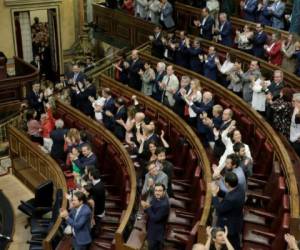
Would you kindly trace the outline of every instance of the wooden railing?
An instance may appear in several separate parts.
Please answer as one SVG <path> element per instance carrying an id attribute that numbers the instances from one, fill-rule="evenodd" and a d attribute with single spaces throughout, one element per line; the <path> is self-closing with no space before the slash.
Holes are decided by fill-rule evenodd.
<path id="1" fill-rule="evenodd" d="M 262 130 L 266 137 L 268 142 L 271 143 L 275 150 L 274 159 L 279 161 L 285 176 L 289 191 L 291 207 L 291 218 L 298 218 L 300 214 L 299 207 L 299 188 L 295 176 L 295 172 L 300 170 L 299 169 L 295 169 L 288 155 L 288 153 L 274 129 L 266 122 L 262 116 L 261 116 L 240 98 L 225 88 L 214 82 L 196 73 L 180 67 L 175 66 L 175 71 L 178 73 L 191 76 L 200 79 L 202 86 L 206 89 L 210 90 L 221 99 L 225 100 L 233 106 L 238 107 L 242 110 L 243 114 L 255 123 L 255 128 Z M 147 25 L 142 27 L 143 33 L 147 30 L 149 36 L 153 31 L 154 25 L 149 26 L 148 22 L 136 18 L 120 11 L 111 11 L 123 16 L 122 20 L 127 20 L 124 24 L 118 20 L 113 19 L 115 14 L 111 14 L 110 18 L 114 20 L 110 20 L 106 17 L 105 23 L 114 23 L 121 29 L 127 30 L 127 37 L 129 42 L 131 42 L 130 37 L 132 36 L 130 32 L 134 34 L 139 33 L 139 27 L 132 25 L 137 21 L 140 25 L 141 21 Z M 285 71 L 285 81 L 293 87 L 299 87 L 299 81 L 294 81 L 296 80 Z M 107 85 L 112 87 L 119 86 L 116 81 L 105 76 L 101 76 L 101 79 L 106 79 Z M 100 17 L 104 7 L 97 6 L 97 12 L 95 12 L 95 17 L 98 21 L 98 25 L 104 25 L 98 20 L 102 20 Z M 159 60 L 146 54 L 142 53 L 142 58 L 154 64 Z M 266 63 L 261 65 L 270 71 L 278 68 Z M 122 85 L 122 87 L 117 87 L 122 94 L 126 93 L 127 87 Z M 113 35 L 119 37 L 119 34 L 115 32 Z M 182 20 L 185 18 L 181 16 L 177 19 Z M 106 72 L 113 71 L 110 69 L 106 69 Z M 141 45 L 135 43 L 131 46 Z M 201 14 L 199 8 L 197 14 Z M 148 100 L 147 96 L 142 99 Z M 299 232 L 292 232 L 295 233 L 299 236 Z M 146 48 L 145 51 L 150 50 L 150 48 Z M 234 50 L 233 55 L 238 51 Z M 108 34 L 113 34 L 109 31 L 108 29 Z M 287 80 L 288 76 L 292 80 Z M 188 18 L 193 18 L 188 15 L 187 13 Z M 223 50 L 227 48 L 224 46 Z"/>
<path id="2" fill-rule="evenodd" d="M 19 115 L 15 115 L 15 116 L 8 120 L 0 124 L 0 143 L 5 142 L 9 141 L 8 140 L 8 136 L 7 127 L 9 126 L 18 127 L 19 123 Z"/>
<path id="3" fill-rule="evenodd" d="M 180 29 L 185 30 L 196 35 L 200 34 L 199 33 L 199 28 L 196 28 L 193 23 L 194 20 L 199 20 L 201 16 L 201 9 L 188 5 L 179 2 L 175 2 L 174 15 L 175 18 L 177 23 L 177 28 Z M 256 24 L 256 23 L 248 21 L 238 17 L 233 17 L 233 15 L 230 19 L 235 30 L 243 28 L 247 23 L 250 27 L 255 28 Z M 288 34 L 288 32 L 270 27 L 271 26 L 266 26 L 264 30 L 267 34 L 271 36 L 273 33 L 280 32 L 283 38 L 287 38 Z"/>
<path id="4" fill-rule="evenodd" d="M 8 103 L 10 102 L 23 100 L 26 96 L 31 87 L 31 83 L 38 81 L 39 73 L 37 68 L 17 57 L 14 57 L 15 62 L 15 66 L 16 76 L 4 78 L 5 79 L 0 80 L 0 105 L 3 103 Z"/>
<path id="5" fill-rule="evenodd" d="M 141 93 L 121 84 L 115 80 L 110 76 L 105 74 L 105 72 L 110 72 L 110 70 L 104 70 L 102 74 L 100 74 L 100 83 L 101 87 L 108 87 L 115 93 L 119 93 L 123 96 L 130 99 L 132 95 L 136 95 L 141 105 L 142 105 L 154 111 L 158 117 L 162 117 L 168 124 L 168 127 L 174 127 L 187 141 L 191 147 L 195 151 L 200 166 L 202 166 L 203 174 L 204 172 L 203 178 L 207 185 L 211 180 L 211 170 L 210 163 L 205 150 L 202 145 L 198 137 L 189 125 L 180 117 L 172 111 L 160 103 L 155 101 L 151 98 L 145 96 Z M 204 209 L 200 221 L 199 226 L 204 227 L 208 220 L 210 214 L 211 204 L 211 197 L 210 193 L 206 193 L 205 200 Z M 205 240 L 205 234 L 198 237 Z"/>
<path id="6" fill-rule="evenodd" d="M 178 66 L 174 66 L 176 74 L 181 75 L 188 75 L 192 78 L 199 78 L 202 87 L 211 91 L 214 95 L 220 99 L 226 100 L 231 106 L 238 107 L 242 112 L 246 116 L 250 118 L 250 120 L 254 122 L 256 128 L 259 128 L 265 135 L 268 141 L 273 145 L 275 153 L 274 159 L 279 161 L 285 176 L 289 191 L 290 196 L 291 210 L 291 217 L 298 218 L 300 214 L 299 207 L 299 189 L 296 180 L 295 175 L 295 171 L 299 171 L 298 169 L 294 169 L 291 161 L 289 157 L 286 149 L 283 145 L 278 135 L 270 125 L 263 117 L 259 114 L 240 98 L 230 91 L 215 82 L 208 79 L 196 73 Z M 154 65 L 160 60 L 142 52 L 141 55 L 142 59 Z"/>
<path id="7" fill-rule="evenodd" d="M 45 181 L 48 180 L 52 180 L 56 191 L 61 188 L 65 194 L 67 192 L 67 188 L 65 179 L 64 175 L 62 171 L 56 162 L 48 155 L 43 152 L 37 145 L 30 141 L 26 134 L 14 127 L 10 126 L 8 128 L 8 132 L 10 155 L 12 161 L 12 165 L 13 173 L 28 187 L 34 192 L 34 187 L 33 182 L 37 181 L 32 179 L 36 176 L 39 176 L 39 180 Z M 43 241 L 43 250 L 52 250 L 52 241 L 57 234 L 61 225 L 62 219 L 59 217 L 55 222 L 51 229 L 48 233 L 46 238 Z M 23 174 L 16 165 L 17 160 L 22 162 L 22 168 Z M 67 201 L 64 196 L 62 208 L 67 208 Z M 29 174 L 25 175 L 23 173 L 27 170 Z M 30 173 L 34 173 L 33 177 Z"/>
<path id="8" fill-rule="evenodd" d="M 118 154 L 120 159 L 123 163 L 130 178 L 130 195 L 127 207 L 123 215 L 118 228 L 115 234 L 115 244 L 117 250 L 123 250 L 125 245 L 124 232 L 125 229 L 133 212 L 137 194 L 136 192 L 137 188 L 136 179 L 136 174 L 134 166 L 132 161 L 130 157 L 123 144 L 108 130 L 102 125 L 82 113 L 74 108 L 58 100 L 56 103 L 56 108 L 58 113 L 64 113 L 69 115 L 67 116 L 72 116 L 78 123 L 91 133 L 95 135 L 100 135 L 104 141 L 113 146 L 113 147 Z"/>

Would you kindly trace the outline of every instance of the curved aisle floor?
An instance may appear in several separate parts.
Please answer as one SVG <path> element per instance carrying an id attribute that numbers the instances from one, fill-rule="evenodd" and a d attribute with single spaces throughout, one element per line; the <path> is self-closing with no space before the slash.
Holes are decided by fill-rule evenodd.
<path id="1" fill-rule="evenodd" d="M 15 222 L 14 226 L 13 241 L 9 246 L 9 250 L 28 250 L 29 246 L 25 241 L 30 240 L 31 236 L 30 231 L 30 226 L 26 230 L 24 227 L 27 222 L 27 216 L 22 213 L 17 208 L 21 200 L 27 200 L 33 198 L 33 193 L 14 176 L 10 174 L 8 174 L 0 177 L 0 188 L 4 194 L 9 200 L 13 208 Z"/>

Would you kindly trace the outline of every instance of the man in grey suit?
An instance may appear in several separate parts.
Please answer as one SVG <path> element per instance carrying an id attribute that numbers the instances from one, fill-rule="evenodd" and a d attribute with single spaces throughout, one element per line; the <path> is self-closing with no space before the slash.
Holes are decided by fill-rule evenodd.
<path id="1" fill-rule="evenodd" d="M 173 107 L 175 103 L 174 95 L 177 91 L 179 87 L 179 81 L 177 77 L 174 73 L 173 66 L 171 65 L 170 64 L 167 68 L 167 73 L 159 84 L 160 89 L 163 91 L 162 96 L 162 103 L 169 107 Z"/>
<path id="2" fill-rule="evenodd" d="M 272 26 L 273 28 L 282 29 L 284 29 L 284 17 L 285 7 L 285 3 L 284 3 L 280 0 L 275 0 L 273 4 L 269 7 L 268 8 L 269 11 L 272 17 L 271 16 Z"/>
<path id="3" fill-rule="evenodd" d="M 167 29 L 170 29 L 174 27 L 175 25 L 175 23 L 172 16 L 173 12 L 173 8 L 171 4 L 167 1 L 169 0 L 163 0 L 161 1 L 160 14 L 160 22 L 163 27 Z"/>
<path id="4" fill-rule="evenodd" d="M 147 169 L 148 167 L 148 172 L 145 176 L 145 178 L 144 185 L 142 191 L 142 199 L 148 201 L 146 202 L 151 202 L 154 196 L 154 190 L 155 184 L 160 183 L 164 185 L 166 187 L 168 187 L 168 176 L 156 166 L 156 161 L 152 161 L 148 164 Z"/>

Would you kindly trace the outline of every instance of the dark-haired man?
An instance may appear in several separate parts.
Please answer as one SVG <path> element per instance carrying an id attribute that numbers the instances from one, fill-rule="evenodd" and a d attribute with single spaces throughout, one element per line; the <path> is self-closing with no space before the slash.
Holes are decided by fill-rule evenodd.
<path id="1" fill-rule="evenodd" d="M 73 239 L 73 246 L 75 250 L 87 250 L 89 245 L 92 241 L 90 232 L 91 224 L 91 218 L 92 214 L 91 210 L 87 204 L 87 200 L 86 195 L 82 192 L 79 191 L 74 193 L 72 200 L 72 209 L 70 213 L 65 209 L 61 209 L 60 213 L 60 217 L 66 220 L 67 224 L 72 227 Z"/>
<path id="2" fill-rule="evenodd" d="M 126 122 L 127 118 L 127 111 L 124 100 L 122 97 L 118 97 L 115 103 L 115 105 L 117 110 L 113 118 L 114 122 L 114 133 L 118 139 L 120 139 L 122 142 L 125 138 L 125 135 L 126 131 L 124 126 Z"/>
<path id="3" fill-rule="evenodd" d="M 78 150 L 72 150 L 72 152 L 70 156 L 71 160 L 80 168 L 82 174 L 84 171 L 86 166 L 88 165 L 92 165 L 96 166 L 97 164 L 97 159 L 96 155 L 92 152 L 91 146 L 88 144 L 83 144 L 81 148 L 82 157 L 79 157 L 79 155 Z"/>
<path id="4" fill-rule="evenodd" d="M 98 232 L 100 232 L 101 219 L 105 216 L 105 191 L 104 184 L 101 182 L 99 170 L 94 168 L 89 171 L 89 178 L 92 182 L 93 186 L 92 193 L 92 197 L 95 203 L 94 209 L 94 213 L 95 225 L 93 229 L 93 235 L 97 235 Z"/>
<path id="5" fill-rule="evenodd" d="M 165 231 L 165 227 L 167 223 L 170 207 L 168 198 L 166 195 L 166 189 L 165 185 L 160 183 L 156 183 L 154 189 L 154 197 L 150 203 L 141 200 L 141 205 L 145 211 L 148 217 L 147 228 L 147 232 L 148 250 L 162 250 L 163 248 L 164 237 Z"/>
<path id="6" fill-rule="evenodd" d="M 247 187 L 246 178 L 243 169 L 238 165 L 240 165 L 240 161 L 238 156 L 234 153 L 229 155 L 228 155 L 225 162 L 225 176 L 227 172 L 232 172 L 236 174 L 238 179 L 238 185 L 239 185 L 241 189 L 245 191 Z M 214 172 L 213 176 L 214 178 L 219 180 L 219 186 L 222 191 L 226 193 L 227 192 L 229 191 L 223 177 L 220 174 L 219 170 L 216 168 L 214 168 Z"/>
<path id="7" fill-rule="evenodd" d="M 240 162 L 239 166 L 243 169 L 246 179 L 251 176 L 252 176 L 253 170 L 253 160 L 249 157 L 246 154 L 246 149 L 245 144 L 238 142 L 233 145 L 233 150 L 235 153 L 239 158 Z"/>
<path id="8" fill-rule="evenodd" d="M 228 172 L 225 176 L 225 184 L 228 190 L 227 193 L 222 192 L 217 184 L 214 182 L 211 183 L 211 190 L 213 198 L 212 197 L 212 202 L 217 214 L 217 226 L 224 228 L 226 225 L 228 229 L 228 238 L 235 250 L 240 250 L 240 232 L 242 232 L 243 216 L 243 210 L 245 199 L 245 191 L 241 189 L 238 183 L 238 178 L 236 174 L 232 172 Z M 220 202 L 218 195 L 224 198 Z"/>

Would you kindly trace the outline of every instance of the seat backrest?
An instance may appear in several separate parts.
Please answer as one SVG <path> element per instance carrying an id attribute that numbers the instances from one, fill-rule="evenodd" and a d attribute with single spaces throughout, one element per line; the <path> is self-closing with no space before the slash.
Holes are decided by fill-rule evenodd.
<path id="1" fill-rule="evenodd" d="M 35 190 L 35 207 L 52 207 L 53 197 L 53 182 L 50 180 L 47 181 L 39 185 Z"/>

